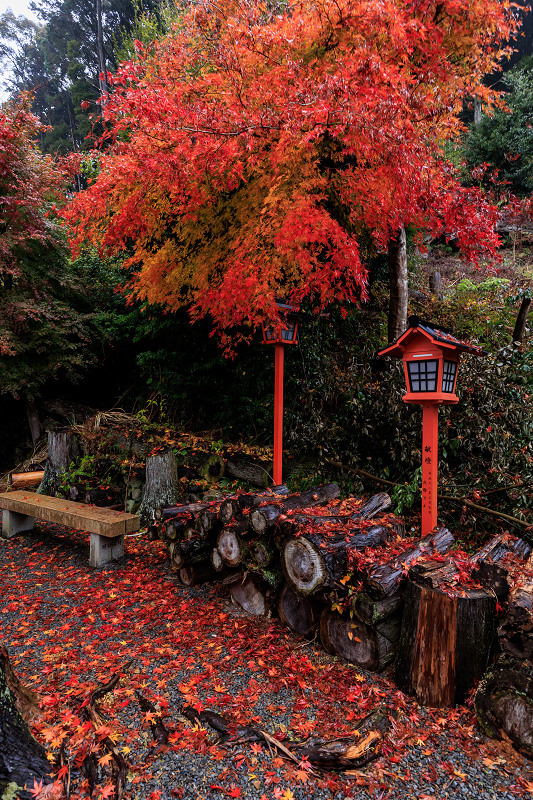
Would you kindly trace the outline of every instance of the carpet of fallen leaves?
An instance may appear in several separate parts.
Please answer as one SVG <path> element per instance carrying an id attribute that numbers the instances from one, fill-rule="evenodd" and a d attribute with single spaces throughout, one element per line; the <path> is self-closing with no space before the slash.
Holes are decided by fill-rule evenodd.
<path id="1" fill-rule="evenodd" d="M 452 755 L 460 751 L 462 763 L 474 763 L 494 788 L 494 796 L 528 796 L 533 790 L 533 767 L 506 744 L 485 741 L 477 729 L 472 708 L 441 710 L 422 709 L 399 691 L 387 676 L 373 676 L 322 651 L 318 642 L 307 642 L 292 635 L 278 620 L 251 618 L 231 607 L 221 587 L 207 586 L 192 589 L 181 586 L 169 572 L 164 545 L 138 536 L 127 537 L 125 561 L 92 571 L 88 564 L 87 536 L 55 525 L 42 525 L 31 533 L 8 541 L 0 539 L 0 641 L 8 647 L 16 674 L 41 696 L 42 719 L 32 728 L 58 766 L 59 779 L 72 771 L 72 799 L 89 797 L 86 779 L 76 772 L 88 752 L 96 755 L 99 772 L 94 798 L 113 797 L 110 756 L 101 745 L 106 736 L 116 743 L 129 765 L 125 798 L 220 797 L 292 798 L 321 791 L 323 797 L 415 798 L 433 800 L 456 796 L 455 786 L 470 780 Z M 257 724 L 287 743 L 314 735 L 329 739 L 353 733 L 359 721 L 376 709 L 386 709 L 395 719 L 382 747 L 381 757 L 359 773 L 310 775 L 308 763 L 294 764 L 254 743 L 232 751 L 217 744 L 212 732 L 193 725 L 180 715 L 180 703 L 217 711 L 237 723 Z M 159 761 L 172 751 L 207 757 L 217 777 L 204 784 L 203 793 L 179 784 L 152 789 Z M 106 722 L 97 728 L 81 713 L 89 695 L 132 659 L 115 689 L 100 703 Z M 140 712 L 135 689 L 156 705 L 170 734 L 168 746 L 154 743 L 150 727 L 152 714 Z M 424 762 L 412 793 L 414 755 Z M 442 736 L 451 757 L 443 757 Z"/>

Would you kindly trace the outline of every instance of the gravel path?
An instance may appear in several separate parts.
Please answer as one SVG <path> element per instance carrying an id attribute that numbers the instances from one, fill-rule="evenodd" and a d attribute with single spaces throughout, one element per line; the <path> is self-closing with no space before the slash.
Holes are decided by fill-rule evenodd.
<path id="1" fill-rule="evenodd" d="M 533 766 L 505 744 L 489 742 L 478 732 L 471 709 L 425 710 L 399 692 L 387 676 L 375 676 L 325 653 L 317 643 L 296 638 L 276 620 L 251 618 L 231 606 L 221 587 L 207 585 L 191 589 L 178 584 L 167 568 L 164 546 L 138 537 L 127 538 L 125 560 L 96 571 L 89 568 L 87 537 L 59 526 L 42 524 L 33 532 L 0 543 L 0 632 L 18 676 L 42 695 L 46 718 L 35 731 L 55 753 L 64 739 L 71 754 L 82 753 L 89 739 L 79 732 L 79 706 L 96 685 L 104 683 L 130 659 L 135 660 L 111 695 L 101 704 L 129 766 L 125 800 L 232 798 L 302 800 L 310 795 L 320 800 L 351 798 L 439 800 L 458 798 L 501 800 L 533 796 Z M 262 746 L 246 744 L 237 749 L 223 749 L 213 731 L 195 727 L 179 713 L 185 703 L 218 711 L 236 723 L 254 723 L 289 743 L 312 734 L 328 738 L 349 733 L 371 710 L 384 709 L 396 717 L 378 760 L 351 776 L 323 773 L 317 778 Z M 168 746 L 154 745 L 149 720 L 140 712 L 134 690 L 160 706 L 171 737 Z M 101 787 L 106 786 L 106 761 L 101 766 Z M 78 797 L 89 796 L 83 785 Z"/>

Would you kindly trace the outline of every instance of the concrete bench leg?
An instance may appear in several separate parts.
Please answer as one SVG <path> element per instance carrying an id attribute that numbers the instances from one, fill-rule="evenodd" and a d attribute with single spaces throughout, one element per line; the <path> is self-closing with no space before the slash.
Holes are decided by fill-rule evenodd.
<path id="1" fill-rule="evenodd" d="M 124 535 L 111 538 L 99 535 L 100 534 L 90 533 L 90 556 L 89 560 L 92 567 L 100 567 L 113 560 L 124 556 Z"/>
<path id="2" fill-rule="evenodd" d="M 34 517 L 11 511 L 4 509 L 2 513 L 2 537 L 6 539 L 11 538 L 20 532 L 31 530 L 35 527 L 35 519 Z"/>

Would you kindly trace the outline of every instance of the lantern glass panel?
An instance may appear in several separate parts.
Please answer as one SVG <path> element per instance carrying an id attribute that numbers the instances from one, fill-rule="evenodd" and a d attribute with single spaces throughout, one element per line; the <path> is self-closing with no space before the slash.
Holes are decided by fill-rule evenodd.
<path id="1" fill-rule="evenodd" d="M 415 393 L 420 392 L 435 392 L 437 389 L 438 360 L 422 360 L 418 361 L 408 361 L 407 364 L 410 387 L 411 392 Z"/>
<path id="2" fill-rule="evenodd" d="M 293 341 L 295 336 L 295 328 L 296 326 L 294 321 L 288 321 L 285 327 L 282 328 L 282 339 L 286 341 Z"/>
<path id="3" fill-rule="evenodd" d="M 265 340 L 270 341 L 274 340 L 275 336 L 275 330 L 273 326 L 269 326 L 264 328 L 264 332 Z"/>
<path id="4" fill-rule="evenodd" d="M 443 367 L 442 391 L 446 393 L 453 393 L 457 368 L 457 362 L 444 360 Z"/>

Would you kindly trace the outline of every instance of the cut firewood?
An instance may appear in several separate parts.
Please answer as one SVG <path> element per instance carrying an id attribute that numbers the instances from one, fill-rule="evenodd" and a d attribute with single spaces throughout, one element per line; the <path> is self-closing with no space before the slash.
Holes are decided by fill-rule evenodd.
<path id="1" fill-rule="evenodd" d="M 472 589 L 459 585 L 445 591 L 420 585 L 409 578 L 406 589 L 401 633 L 395 669 L 395 679 L 402 690 L 415 696 L 420 704 L 437 707 L 448 707 L 463 702 L 467 694 L 482 676 L 488 665 L 493 648 L 496 622 L 496 597 L 484 591 Z"/>
<path id="2" fill-rule="evenodd" d="M 39 485 L 44 477 L 44 470 L 36 471 L 19 473 L 11 472 L 8 477 L 8 485 L 10 489 L 21 489 Z"/>
<path id="3" fill-rule="evenodd" d="M 323 603 L 311 597 L 304 597 L 295 592 L 291 586 L 285 584 L 279 596 L 277 608 L 281 621 L 285 624 L 295 633 L 302 636 L 309 636 L 313 635 L 318 626 L 323 607 Z"/>
<path id="4" fill-rule="evenodd" d="M 391 505 L 391 498 L 386 492 L 381 492 L 368 499 L 352 517 L 368 520 L 389 509 Z"/>
<path id="5" fill-rule="evenodd" d="M 221 572 L 224 570 L 225 566 L 217 547 L 212 549 L 211 557 L 211 561 L 212 565 L 216 572 Z"/>
<path id="6" fill-rule="evenodd" d="M 243 539 L 238 529 L 232 526 L 226 526 L 219 534 L 217 540 L 217 548 L 223 562 L 229 566 L 234 567 L 240 564 L 248 554 L 249 546 Z"/>
<path id="7" fill-rule="evenodd" d="M 227 498 L 221 503 L 218 515 L 224 525 L 229 524 L 234 516 L 238 516 L 241 512 L 258 506 L 268 498 L 278 499 L 281 497 L 289 495 L 289 489 L 284 485 L 277 485 L 252 494 L 248 493 L 243 493 Z"/>
<path id="8" fill-rule="evenodd" d="M 234 581 L 231 586 L 230 591 L 230 595 L 233 603 L 241 608 L 248 613 L 254 616 L 269 616 L 271 612 L 274 601 L 274 594 L 262 578 L 256 575 L 248 573 L 243 576 L 241 580 Z"/>
<path id="9" fill-rule="evenodd" d="M 417 543 L 403 551 L 397 556 L 384 564 L 375 566 L 365 577 L 364 582 L 367 593 L 376 599 L 381 599 L 395 593 L 398 589 L 409 568 L 414 562 L 428 554 L 437 552 L 443 554 L 449 551 L 455 542 L 451 533 L 445 528 L 441 528 L 421 539 Z"/>
<path id="10" fill-rule="evenodd" d="M 220 529 L 222 524 L 218 518 L 217 511 L 210 508 L 202 509 L 196 517 L 195 524 L 195 530 L 202 538 L 206 538 L 210 532 L 215 533 Z"/>
<path id="11" fill-rule="evenodd" d="M 211 562 L 212 561 L 204 561 L 194 564 L 190 564 L 182 566 L 179 571 L 179 577 L 183 585 L 191 587 L 202 584 L 219 577 L 219 573 L 216 572 Z"/>
<path id="12" fill-rule="evenodd" d="M 320 618 L 320 635 L 322 643 L 325 649 L 332 654 L 338 655 L 370 671 L 381 671 L 394 657 L 400 633 L 401 619 L 399 614 L 392 615 L 383 621 L 374 626 L 367 625 L 359 620 L 351 618 L 349 614 L 341 614 L 326 607 Z"/>
<path id="13" fill-rule="evenodd" d="M 260 488 L 267 487 L 272 473 L 272 462 L 265 462 L 240 454 L 236 454 L 227 457 L 225 470 L 227 475 L 232 478 L 249 483 Z"/>
<path id="14" fill-rule="evenodd" d="M 358 619 L 369 626 L 375 625 L 386 619 L 396 612 L 401 613 L 404 599 L 402 590 L 394 594 L 381 600 L 375 600 L 365 593 L 362 592 L 354 596 L 351 602 L 351 608 Z"/>
<path id="15" fill-rule="evenodd" d="M 494 739 L 509 739 L 515 748 L 529 759 L 533 759 L 533 665 L 504 654 L 489 670 L 480 682 L 474 697 L 474 703 L 478 724 L 486 735 Z"/>
<path id="16" fill-rule="evenodd" d="M 281 502 L 268 504 L 255 509 L 250 514 L 250 523 L 253 530 L 257 533 L 261 535 L 270 527 L 275 524 L 281 514 L 285 514 L 289 511 L 309 508 L 317 505 L 324 504 L 331 500 L 337 499 L 340 494 L 340 490 L 337 484 L 332 483 L 315 487 L 300 494 L 294 495 L 290 495 Z"/>
<path id="17" fill-rule="evenodd" d="M 364 530 L 359 528 L 339 532 L 319 531 L 306 533 L 305 535 L 292 537 L 285 542 L 281 552 L 281 564 L 288 583 L 300 594 L 304 596 L 314 593 L 319 589 L 338 586 L 341 579 L 348 573 L 350 553 L 354 551 L 361 551 L 371 547 L 382 545 L 391 538 L 391 529 L 381 525 L 375 525 Z"/>
<path id="18" fill-rule="evenodd" d="M 274 547 L 267 537 L 262 537 L 250 542 L 249 553 L 251 560 L 259 567 L 264 568 L 271 564 L 276 556 L 276 551 Z"/>
<path id="19" fill-rule="evenodd" d="M 533 659 L 533 560 L 531 556 L 524 566 L 524 573 L 519 579 L 509 596 L 506 613 L 498 629 L 498 635 L 500 646 L 504 652 L 516 658 L 523 659 Z"/>
<path id="20" fill-rule="evenodd" d="M 176 517 L 193 518 L 202 510 L 211 504 L 205 503 L 192 503 L 159 508 L 155 509 L 154 513 L 154 517 L 157 521 L 164 520 Z"/>

